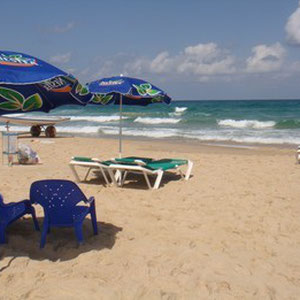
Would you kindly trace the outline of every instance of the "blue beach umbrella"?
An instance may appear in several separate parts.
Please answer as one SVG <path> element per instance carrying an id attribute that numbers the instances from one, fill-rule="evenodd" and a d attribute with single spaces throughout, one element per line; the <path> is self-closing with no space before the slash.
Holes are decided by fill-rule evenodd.
<path id="1" fill-rule="evenodd" d="M 91 96 L 87 89 L 80 84 L 73 76 L 41 60 L 29 55 L 17 52 L 5 51 L 0 51 L 0 115 L 12 113 L 20 113 L 36 111 L 41 111 L 48 112 L 52 109 L 59 106 L 71 104 L 80 105 L 84 105 L 90 100 Z"/>
<path id="2" fill-rule="evenodd" d="M 114 104 L 119 105 L 120 111 L 119 143 L 119 156 L 122 157 L 122 105 L 133 105 L 146 106 L 153 103 L 164 103 L 168 104 L 171 102 L 171 98 L 162 90 L 148 82 L 140 79 L 122 76 L 115 76 L 113 77 L 105 78 L 91 82 L 87 85 L 90 92 L 93 95 L 90 101 L 91 104 L 98 104 L 103 105 Z"/>

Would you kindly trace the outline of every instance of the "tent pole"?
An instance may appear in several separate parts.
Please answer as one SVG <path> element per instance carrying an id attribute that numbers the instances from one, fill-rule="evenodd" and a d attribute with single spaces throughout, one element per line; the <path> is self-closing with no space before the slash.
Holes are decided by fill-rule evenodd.
<path id="1" fill-rule="evenodd" d="M 119 109 L 120 107 L 119 116 L 120 114 L 119 127 L 119 158 L 122 158 L 122 94 L 120 94 L 120 104 Z"/>

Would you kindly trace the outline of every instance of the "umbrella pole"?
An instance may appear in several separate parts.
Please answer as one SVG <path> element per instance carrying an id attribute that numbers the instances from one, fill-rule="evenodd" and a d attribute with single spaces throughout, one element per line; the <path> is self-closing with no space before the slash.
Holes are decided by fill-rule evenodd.
<path id="1" fill-rule="evenodd" d="M 122 158 L 122 94 L 120 94 L 120 103 L 119 110 L 120 108 L 119 115 L 120 116 L 119 123 L 119 158 Z"/>

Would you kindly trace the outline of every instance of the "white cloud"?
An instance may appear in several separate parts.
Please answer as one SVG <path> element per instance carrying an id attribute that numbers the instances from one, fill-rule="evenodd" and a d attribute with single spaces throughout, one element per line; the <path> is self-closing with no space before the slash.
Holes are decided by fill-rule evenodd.
<path id="1" fill-rule="evenodd" d="M 71 30 L 75 27 L 75 22 L 68 22 L 67 24 L 63 25 L 57 25 L 52 28 L 51 29 L 52 32 L 57 33 L 63 33 L 67 32 Z"/>
<path id="2" fill-rule="evenodd" d="M 264 45 L 258 45 L 252 48 L 253 55 L 246 60 L 247 64 L 246 71 L 252 73 L 269 72 L 276 71 L 280 69 L 283 63 L 284 57 L 286 52 L 284 48 L 282 47 L 280 43 L 276 43 L 270 46 Z"/>
<path id="3" fill-rule="evenodd" d="M 97 69 L 94 75 L 95 79 L 95 80 L 100 78 L 108 76 L 108 74 L 113 74 L 110 76 L 114 75 L 112 70 L 113 70 L 115 65 L 113 61 L 107 60 L 102 64 L 102 66 L 101 67 Z"/>
<path id="4" fill-rule="evenodd" d="M 287 39 L 289 43 L 297 45 L 300 45 L 300 3 L 299 1 L 299 6 L 296 10 L 289 18 L 286 24 L 285 28 L 287 35 Z"/>
<path id="5" fill-rule="evenodd" d="M 131 58 L 128 63 L 127 61 L 124 66 L 123 71 L 120 72 L 124 74 L 125 75 L 134 74 L 139 75 L 143 73 L 144 71 L 149 70 L 150 66 L 149 67 L 150 63 L 149 60 L 143 57 L 139 57 L 132 60 Z"/>
<path id="6" fill-rule="evenodd" d="M 257 45 L 252 48 L 252 55 L 247 58 L 237 57 L 226 49 L 222 48 L 217 43 L 201 43 L 189 46 L 174 54 L 168 51 L 163 51 L 152 57 L 139 56 L 134 54 L 119 53 L 110 57 L 99 56 L 93 60 L 86 71 L 81 74 L 85 81 L 89 81 L 104 77 L 120 74 L 127 76 L 145 78 L 158 78 L 161 80 L 178 80 L 182 81 L 186 80 L 196 82 L 208 82 L 214 80 L 228 81 L 237 80 L 251 76 L 257 73 L 264 73 L 268 76 L 280 73 L 280 77 L 286 73 L 292 74 L 298 70 L 298 64 L 291 68 L 291 64 L 287 65 L 285 58 L 286 51 L 282 45 L 278 42 L 271 45 Z"/>
<path id="7" fill-rule="evenodd" d="M 168 52 L 166 51 L 159 53 L 151 62 L 150 60 L 150 70 L 155 73 L 166 73 L 172 70 L 172 68 L 174 65 L 176 59 L 170 57 Z"/>
<path id="8" fill-rule="evenodd" d="M 159 53 L 154 59 L 149 61 L 150 68 L 148 71 L 159 74 L 165 74 L 169 73 L 176 74 L 187 74 L 199 76 L 216 75 L 233 73 L 235 69 L 234 65 L 235 61 L 234 57 L 230 55 L 224 50 L 219 48 L 217 44 L 213 43 L 209 43 L 205 44 L 201 44 L 186 47 L 182 53 L 172 56 L 166 51 Z M 144 63 L 144 67 L 148 65 Z"/>
<path id="9" fill-rule="evenodd" d="M 71 52 L 68 52 L 68 53 L 56 55 L 51 57 L 49 60 L 51 63 L 62 64 L 69 62 L 71 58 Z"/>
<path id="10" fill-rule="evenodd" d="M 215 43 L 210 43 L 206 44 L 199 44 L 195 46 L 192 46 L 185 48 L 183 57 L 176 70 L 180 73 L 190 73 L 203 76 L 209 75 L 229 74 L 235 72 L 234 62 L 235 64 L 235 59 L 224 50 L 220 49 Z"/>

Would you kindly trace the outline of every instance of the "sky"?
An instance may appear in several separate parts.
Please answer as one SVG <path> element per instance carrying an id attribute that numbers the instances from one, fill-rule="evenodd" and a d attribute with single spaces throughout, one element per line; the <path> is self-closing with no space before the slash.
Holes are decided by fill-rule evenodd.
<path id="1" fill-rule="evenodd" d="M 65 71 L 70 72 L 83 83 L 106 77 L 122 74 L 126 76 L 142 78 L 165 90 L 175 100 L 286 99 L 300 99 L 300 0 L 150 0 L 113 0 L 107 1 L 97 0 L 59 0 L 44 1 L 38 0 L 12 1 L 0 0 L 1 50 L 15 51 L 32 55 L 51 63 Z"/>

